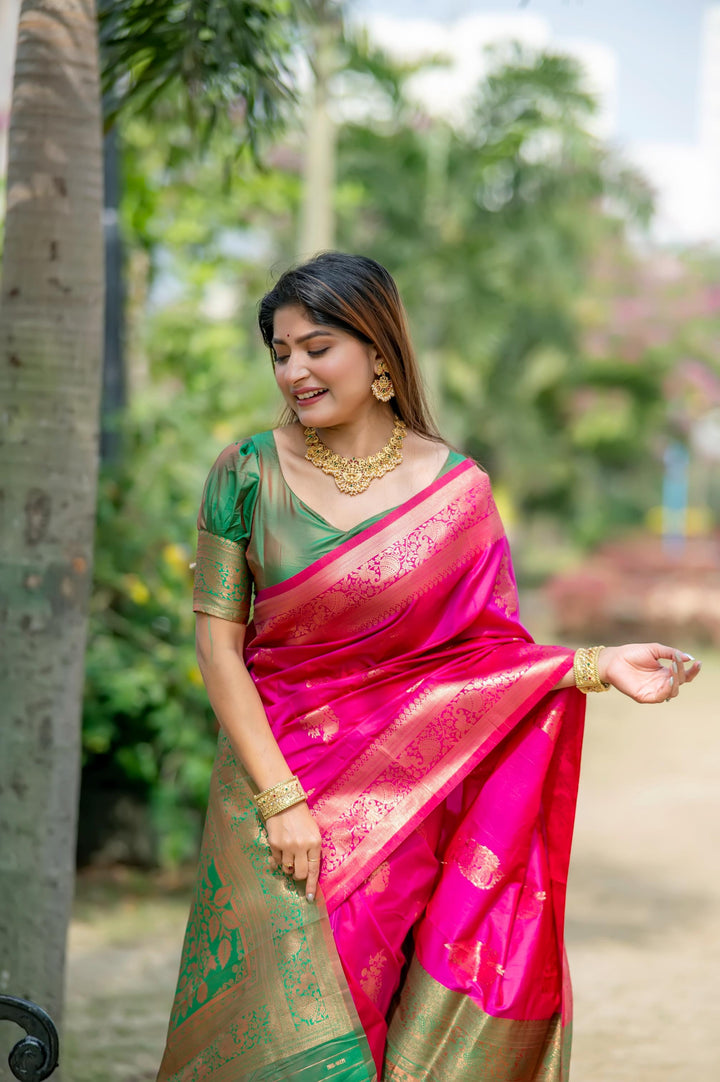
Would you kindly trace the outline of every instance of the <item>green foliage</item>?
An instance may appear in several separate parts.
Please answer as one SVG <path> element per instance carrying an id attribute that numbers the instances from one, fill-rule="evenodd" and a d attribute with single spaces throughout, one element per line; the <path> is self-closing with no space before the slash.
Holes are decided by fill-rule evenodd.
<path id="1" fill-rule="evenodd" d="M 703 318 L 687 318 L 688 293 L 699 297 L 718 276 L 713 259 L 678 266 L 675 283 L 662 291 L 626 240 L 626 223 L 643 224 L 651 211 L 647 186 L 586 130 L 594 108 L 576 66 L 566 58 L 513 53 L 498 60 L 479 90 L 466 124 L 453 126 L 418 115 L 403 98 L 403 75 L 359 38 L 343 46 L 354 73 L 370 71 L 384 102 L 381 116 L 340 130 L 336 201 L 340 247 L 366 253 L 386 264 L 398 280 L 443 430 L 452 441 L 487 465 L 503 503 L 528 525 L 514 540 L 521 566 L 542 567 L 537 552 L 523 552 L 522 537 L 570 535 L 574 544 L 590 544 L 625 524 L 635 524 L 658 495 L 662 444 L 670 428 L 666 391 L 681 356 L 716 367 L 717 301 L 706 300 Z M 132 404 L 123 419 L 124 457 L 120 466 L 106 467 L 101 484 L 84 733 L 85 771 L 135 789 L 150 801 L 163 843 L 163 860 L 180 859 L 193 849 L 214 746 L 214 725 L 195 663 L 188 566 L 194 550 L 194 522 L 204 476 L 224 444 L 272 425 L 278 404 L 272 374 L 255 329 L 255 302 L 269 284 L 268 268 L 285 268 L 293 258 L 301 184 L 302 134 L 293 132 L 267 156 L 275 164 L 260 172 L 248 152 L 237 153 L 238 132 L 229 125 L 217 127 L 205 156 L 198 156 L 178 93 L 158 98 L 150 116 L 124 120 L 122 223 L 128 255 L 128 367 Z M 632 318 L 622 307 L 633 303 L 641 314 Z M 695 416 L 689 389 L 685 414 Z"/>
<path id="2" fill-rule="evenodd" d="M 84 782 L 133 790 L 151 805 L 164 863 L 191 855 L 206 795 L 216 731 L 195 659 L 190 567 L 195 549 L 195 522 L 203 481 L 216 455 L 227 443 L 272 425 L 276 404 L 271 367 L 255 330 L 247 296 L 254 298 L 265 288 L 266 274 L 249 256 L 259 249 L 270 263 L 264 230 L 289 218 L 297 187 L 290 177 L 264 175 L 245 162 L 243 183 L 228 198 L 220 165 L 226 153 L 221 140 L 214 154 L 200 160 L 184 155 L 173 169 L 168 168 L 157 126 L 135 119 L 125 127 L 123 220 L 130 294 L 128 341 L 131 404 L 119 423 L 123 439 L 122 461 L 106 465 L 101 476 L 97 525 L 95 579 L 88 646 L 83 735 Z M 183 127 L 169 116 L 165 130 Z"/>
<path id="3" fill-rule="evenodd" d="M 341 246 L 366 252 L 388 265 L 401 286 L 444 430 L 453 441 L 478 457 L 513 495 L 521 514 L 544 512 L 565 519 L 578 540 L 594 540 L 599 524 L 592 506 L 577 497 L 583 479 L 597 467 L 609 484 L 602 503 L 602 529 L 627 518 L 628 493 L 624 488 L 624 466 L 651 468 L 652 449 L 639 440 L 661 395 L 663 370 L 649 361 L 633 369 L 592 360 L 584 353 L 579 305 L 589 285 L 592 256 L 603 242 L 622 246 L 625 221 L 646 222 L 651 208 L 647 185 L 597 142 L 586 128 L 596 106 L 583 88 L 580 68 L 565 56 L 529 55 L 518 48 L 497 54 L 487 79 L 480 86 L 467 122 L 452 127 L 438 120 L 409 118 L 400 110 L 385 124 L 347 126 L 341 134 L 340 180 L 354 195 L 341 209 Z M 592 403 L 577 420 L 578 396 L 593 389 Z"/>
<path id="4" fill-rule="evenodd" d="M 195 660 L 190 569 L 195 543 L 194 524 L 204 476 L 223 445 L 269 424 L 267 382 L 254 371 L 245 333 L 237 322 L 211 320 L 181 306 L 158 313 L 151 325 L 148 346 L 153 359 L 151 382 L 122 424 L 126 453 L 121 467 L 106 468 L 101 479 L 97 530 L 95 580 L 88 647 L 83 742 L 86 777 L 93 773 L 107 786 L 130 787 L 151 801 L 165 860 L 187 858 L 198 836 L 189 828 L 188 811 L 203 809 L 215 741 L 215 727 Z"/>
<path id="5" fill-rule="evenodd" d="M 102 0 L 99 6 L 100 37 L 103 56 L 103 87 L 108 103 L 106 122 L 111 125 L 123 108 L 146 114 L 155 103 L 172 96 L 180 103 L 186 120 L 193 129 L 202 131 L 205 144 L 218 125 L 234 124 L 244 128 L 253 147 L 259 134 L 276 130 L 285 107 L 296 98 L 288 66 L 292 43 L 298 32 L 296 6 L 288 0 L 153 0 L 152 5 L 140 0 Z"/>

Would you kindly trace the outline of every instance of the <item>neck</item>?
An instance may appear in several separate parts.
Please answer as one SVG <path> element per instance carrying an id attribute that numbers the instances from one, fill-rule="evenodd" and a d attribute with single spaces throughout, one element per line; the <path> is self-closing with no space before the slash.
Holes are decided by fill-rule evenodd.
<path id="1" fill-rule="evenodd" d="M 345 458 L 364 458 L 374 454 L 387 444 L 392 435 L 396 415 L 389 407 L 383 406 L 372 412 L 370 417 L 340 425 L 316 429 L 318 436 L 331 450 Z"/>

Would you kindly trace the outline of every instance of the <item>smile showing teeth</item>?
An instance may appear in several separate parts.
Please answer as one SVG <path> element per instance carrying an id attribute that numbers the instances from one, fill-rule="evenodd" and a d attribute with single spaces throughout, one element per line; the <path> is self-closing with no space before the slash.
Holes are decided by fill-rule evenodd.
<path id="1" fill-rule="evenodd" d="M 306 392 L 306 393 L 297 394 L 296 397 L 298 401 L 303 401 L 311 399 L 319 396 L 325 393 L 325 389 L 322 390 Z"/>

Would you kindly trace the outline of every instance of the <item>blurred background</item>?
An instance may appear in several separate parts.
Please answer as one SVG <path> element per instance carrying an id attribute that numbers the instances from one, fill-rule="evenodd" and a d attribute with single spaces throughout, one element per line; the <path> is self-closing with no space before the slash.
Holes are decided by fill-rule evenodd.
<path id="1" fill-rule="evenodd" d="M 604 701 L 593 715 L 587 776 L 580 809 L 569 939 L 579 961 L 578 1082 L 708 1079 L 720 1064 L 711 1018 L 707 942 L 716 942 L 718 874 L 708 876 L 707 853 L 717 818 L 715 724 L 720 677 L 720 198 L 720 4 L 697 0 L 413 0 L 277 3 L 266 42 L 249 61 L 258 68 L 251 96 L 241 94 L 226 56 L 244 27 L 208 35 L 187 23 L 186 3 L 156 5 L 183 34 L 189 76 L 155 47 L 155 66 L 137 59 L 153 20 L 135 21 L 130 1 L 100 7 L 108 132 L 105 145 L 107 298 L 101 472 L 84 707 L 78 896 L 71 935 L 67 1075 L 74 1082 L 121 1082 L 154 1077 L 172 992 L 216 734 L 195 659 L 190 594 L 196 512 L 206 471 L 226 443 L 272 426 L 279 412 L 270 363 L 255 327 L 256 302 L 285 266 L 328 246 L 364 253 L 384 262 L 398 281 L 441 429 L 449 441 L 487 467 L 512 541 L 526 621 L 536 636 L 570 643 L 662 638 L 707 657 L 705 680 L 658 722 Z M 0 173 L 4 173 L 18 0 L 0 0 Z M 616 848 L 628 817 L 650 828 Z M 659 1004 L 655 996 L 663 978 L 675 989 Z"/>

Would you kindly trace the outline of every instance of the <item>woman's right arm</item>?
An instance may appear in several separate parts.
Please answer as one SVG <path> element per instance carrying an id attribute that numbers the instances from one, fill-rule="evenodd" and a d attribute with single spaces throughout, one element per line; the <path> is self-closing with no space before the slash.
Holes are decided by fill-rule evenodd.
<path id="1" fill-rule="evenodd" d="M 212 708 L 236 753 L 260 791 L 287 780 L 292 773 L 273 735 L 256 687 L 242 659 L 246 625 L 198 612 L 196 627 L 196 648 L 198 661 Z M 320 866 L 321 835 L 307 804 L 303 802 L 268 818 L 266 824 L 273 866 L 293 867 L 295 880 L 306 880 L 306 895 L 310 901 L 315 897 Z"/>

